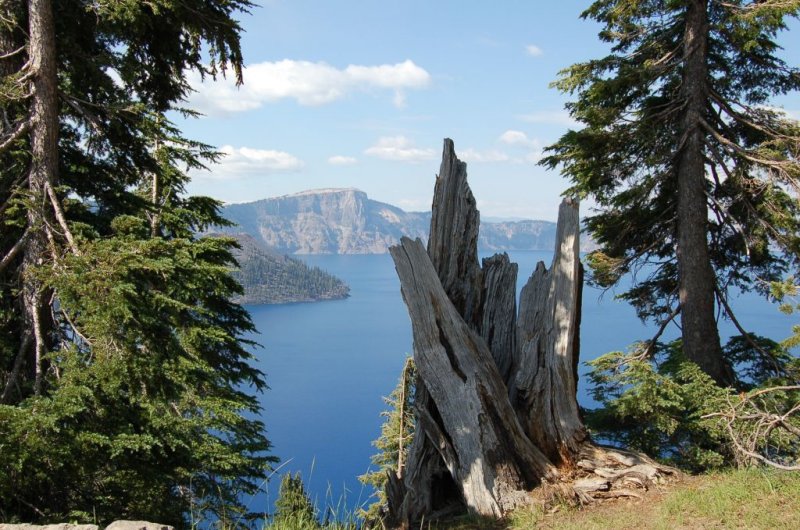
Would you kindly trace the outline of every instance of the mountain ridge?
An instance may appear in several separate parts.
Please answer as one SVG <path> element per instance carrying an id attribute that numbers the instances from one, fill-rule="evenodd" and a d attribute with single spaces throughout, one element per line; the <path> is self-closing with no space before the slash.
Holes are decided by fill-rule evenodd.
<path id="1" fill-rule="evenodd" d="M 402 236 L 427 240 L 431 212 L 407 212 L 396 206 L 371 199 L 366 193 L 355 188 L 324 188 L 242 203 L 227 204 L 223 208 L 223 215 L 237 225 L 226 231 L 247 233 L 257 240 L 281 253 L 294 254 L 381 254 L 388 252 L 388 247 L 397 243 Z M 482 221 L 479 236 L 479 249 L 485 251 L 524 250 L 553 250 L 555 243 L 555 222 L 540 220 L 521 220 L 495 223 Z M 583 243 L 582 250 L 590 250 L 592 245 Z"/>

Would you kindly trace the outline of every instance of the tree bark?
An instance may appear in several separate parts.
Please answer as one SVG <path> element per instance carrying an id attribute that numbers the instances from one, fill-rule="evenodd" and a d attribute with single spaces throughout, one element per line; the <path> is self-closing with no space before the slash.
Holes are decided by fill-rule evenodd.
<path id="1" fill-rule="evenodd" d="M 484 284 L 482 292 L 483 308 L 480 326 L 480 333 L 490 350 L 501 377 L 507 386 L 511 378 L 517 344 L 517 320 L 516 287 L 518 268 L 517 263 L 511 263 L 507 254 L 493 256 L 482 261 L 482 267 Z"/>
<path id="2" fill-rule="evenodd" d="M 710 261 L 707 238 L 708 209 L 706 199 L 706 181 L 704 157 L 704 136 L 701 125 L 708 101 L 708 37 L 707 0 L 690 0 L 687 7 L 684 40 L 684 66 L 682 90 L 686 105 L 682 123 L 682 132 L 676 166 L 678 189 L 677 252 L 683 347 L 688 358 L 697 364 L 720 385 L 731 385 L 735 379 L 732 369 L 723 358 L 715 315 L 715 278 Z"/>
<path id="3" fill-rule="evenodd" d="M 31 235 L 27 243 L 23 259 L 23 278 L 22 301 L 27 334 L 32 335 L 32 362 L 35 394 L 41 393 L 44 371 L 44 357 L 47 347 L 47 331 L 50 326 L 45 321 L 45 289 L 33 272 L 45 262 L 49 243 L 46 233 L 50 224 L 50 207 L 47 195 L 48 187 L 56 187 L 58 179 L 58 107 L 55 32 L 51 0 L 30 0 L 28 5 L 29 15 L 29 58 L 32 75 L 31 118 L 31 166 L 28 179 L 28 186 L 31 202 L 28 212 L 28 230 Z"/>
<path id="4" fill-rule="evenodd" d="M 481 273 L 477 255 L 477 242 L 479 227 L 479 217 L 475 200 L 467 183 L 466 165 L 457 159 L 452 140 L 445 139 L 442 160 L 434 189 L 431 222 L 427 250 L 442 286 L 462 317 L 476 331 L 480 322 Z M 425 423 L 418 421 L 416 427 L 407 465 L 408 472 L 402 486 L 395 489 L 403 507 L 392 507 L 389 512 L 395 512 L 407 524 L 434 513 L 444 513 L 463 506 L 464 499 L 460 489 L 453 480 L 435 444 L 437 433 L 428 431 Z M 415 398 L 416 418 L 437 415 L 429 409 L 434 406 L 422 377 L 418 371 Z"/>
<path id="5" fill-rule="evenodd" d="M 434 191 L 428 253 L 440 279 L 442 286 L 450 299 L 467 324 L 473 329 L 479 329 L 481 300 L 481 271 L 477 254 L 477 243 L 480 221 L 475 199 L 467 183 L 466 164 L 456 157 L 453 140 L 445 139 L 442 160 Z"/>
<path id="6" fill-rule="evenodd" d="M 576 367 L 578 355 L 578 339 L 582 282 L 579 247 L 579 219 L 577 203 L 567 199 L 560 205 L 556 241 L 556 250 L 551 268 L 547 271 L 541 261 L 521 293 L 515 378 L 509 389 L 511 401 L 529 438 L 557 465 L 573 464 L 581 444 L 588 438 L 580 416 L 576 397 L 577 387 Z"/>
<path id="7" fill-rule="evenodd" d="M 526 502 L 525 492 L 544 478 L 554 477 L 556 473 L 548 460 L 526 437 L 506 396 L 507 392 L 488 348 L 474 330 L 470 329 L 446 294 L 431 261 L 421 242 L 404 238 L 399 245 L 391 249 L 414 330 L 414 352 L 417 369 L 430 395 L 434 407 L 432 412 L 421 409 L 418 418 L 435 445 L 453 479 L 460 487 L 468 507 L 479 514 L 501 516 L 510 509 Z"/>

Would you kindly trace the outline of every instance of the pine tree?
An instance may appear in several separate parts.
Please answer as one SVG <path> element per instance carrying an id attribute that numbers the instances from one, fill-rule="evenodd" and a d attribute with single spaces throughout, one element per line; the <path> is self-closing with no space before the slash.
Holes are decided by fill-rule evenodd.
<path id="1" fill-rule="evenodd" d="M 230 278 L 232 239 L 197 237 L 210 226 L 224 224 L 216 200 L 185 196 L 186 170 L 199 167 L 217 157 L 212 147 L 185 139 L 166 116 L 187 95 L 186 71 L 193 69 L 212 76 L 230 69 L 241 82 L 240 28 L 232 16 L 250 6 L 247 0 L 138 1 L 6 0 L 0 3 L 0 103 L 3 107 L 0 128 L 0 224 L 0 520 L 49 521 L 61 519 L 106 522 L 114 518 L 147 519 L 183 526 L 188 515 L 219 518 L 229 526 L 248 520 L 239 495 L 254 492 L 273 459 L 260 422 L 254 419 L 260 407 L 251 390 L 265 388 L 263 375 L 250 365 L 249 343 L 242 336 L 253 329 L 248 314 L 229 299 L 242 288 Z"/>
<path id="2" fill-rule="evenodd" d="M 306 492 L 299 472 L 294 475 L 288 473 L 282 478 L 279 497 L 275 504 L 276 510 L 273 520 L 273 526 L 280 528 L 290 528 L 300 530 L 312 530 L 320 528 L 316 511 Z"/>
<path id="3" fill-rule="evenodd" d="M 800 71 L 785 64 L 778 56 L 777 34 L 785 28 L 784 18 L 800 14 L 800 2 L 688 0 L 663 1 L 599 0 L 582 14 L 604 25 L 599 38 L 613 46 L 606 57 L 571 66 L 563 72 L 555 86 L 578 97 L 567 109 L 585 128 L 567 133 L 551 147 L 543 163 L 551 167 L 559 165 L 574 185 L 567 193 L 594 199 L 599 213 L 587 219 L 586 228 L 602 248 L 590 257 L 595 282 L 603 286 L 615 285 L 625 273 L 633 273 L 634 285 L 621 296 L 634 305 L 640 317 L 654 319 L 664 326 L 680 314 L 683 344 L 686 355 L 721 385 L 733 384 L 735 376 L 723 357 L 716 322 L 715 303 L 738 325 L 726 301 L 729 288 L 768 290 L 768 284 L 796 264 L 800 250 L 797 193 L 800 189 L 800 125 L 769 105 L 771 97 L 800 89 Z"/>
<path id="4" fill-rule="evenodd" d="M 371 457 L 371 463 L 376 469 L 358 477 L 361 483 L 372 486 L 376 490 L 377 500 L 363 514 L 368 521 L 378 520 L 387 503 L 386 490 L 387 474 L 392 473 L 402 480 L 409 447 L 413 437 L 415 413 L 414 408 L 414 392 L 416 376 L 413 359 L 408 357 L 405 363 L 396 387 L 389 396 L 383 399 L 390 408 L 380 414 L 385 418 L 381 428 L 381 436 L 372 443 L 380 451 Z"/>

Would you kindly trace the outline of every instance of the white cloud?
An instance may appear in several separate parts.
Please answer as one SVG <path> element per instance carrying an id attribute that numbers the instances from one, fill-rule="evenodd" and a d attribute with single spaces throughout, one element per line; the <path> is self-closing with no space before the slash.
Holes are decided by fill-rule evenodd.
<path id="1" fill-rule="evenodd" d="M 356 158 L 347 156 L 336 155 L 328 158 L 328 163 L 332 165 L 344 166 L 356 164 L 357 160 Z"/>
<path id="2" fill-rule="evenodd" d="M 544 54 L 543 50 L 539 47 L 535 45 L 531 44 L 526 46 L 525 49 L 528 55 L 532 56 L 533 57 L 539 57 L 543 55 Z"/>
<path id="3" fill-rule="evenodd" d="M 468 148 L 459 152 L 458 157 L 465 162 L 481 163 L 490 162 L 504 162 L 509 160 L 509 156 L 505 153 L 498 150 L 480 151 L 470 148 Z"/>
<path id="4" fill-rule="evenodd" d="M 566 110 L 560 110 L 556 111 L 539 111 L 519 116 L 519 119 L 526 122 L 535 123 L 551 124 L 572 127 L 578 126 L 580 124 L 573 119 Z"/>
<path id="5" fill-rule="evenodd" d="M 397 136 L 393 137 L 380 137 L 376 144 L 365 150 L 365 154 L 386 160 L 413 162 L 428 160 L 435 158 L 436 154 L 433 149 L 423 149 L 414 147 L 412 142 L 407 138 L 403 136 Z"/>
<path id="6" fill-rule="evenodd" d="M 243 112 L 259 108 L 266 103 L 292 98 L 301 105 L 312 106 L 327 104 L 345 97 L 349 94 L 377 89 L 393 91 L 394 104 L 405 104 L 405 90 L 426 88 L 431 82 L 430 74 L 410 60 L 399 63 L 373 66 L 353 65 L 340 69 L 323 62 L 286 60 L 258 63 L 244 68 L 244 84 L 237 88 L 232 78 L 201 81 L 196 73 L 190 77 L 191 86 L 197 91 L 189 97 L 189 106 L 207 114 Z"/>
<path id="7" fill-rule="evenodd" d="M 533 148 L 540 148 L 540 143 L 536 138 L 532 139 L 527 136 L 527 134 L 521 131 L 513 130 L 506 130 L 498 139 L 499 142 L 509 145 L 521 146 Z"/>
<path id="8" fill-rule="evenodd" d="M 234 179 L 249 176 L 275 173 L 296 172 L 303 168 L 304 164 L 300 159 L 286 152 L 274 150 L 266 150 L 243 147 L 237 148 L 229 145 L 225 145 L 218 150 L 224 154 L 219 163 L 212 165 L 209 171 L 192 172 L 194 176 L 213 179 Z"/>
<path id="9" fill-rule="evenodd" d="M 520 157 L 516 157 L 511 160 L 515 163 L 538 163 L 543 155 L 541 142 L 535 138 L 529 138 L 527 134 L 521 131 L 515 130 L 506 130 L 498 139 L 498 141 L 514 148 L 521 148 L 528 152 Z"/>

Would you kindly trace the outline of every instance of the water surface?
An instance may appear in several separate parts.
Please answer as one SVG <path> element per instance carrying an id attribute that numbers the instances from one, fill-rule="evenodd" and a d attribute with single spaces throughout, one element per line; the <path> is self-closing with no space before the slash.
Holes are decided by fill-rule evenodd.
<path id="1" fill-rule="evenodd" d="M 395 387 L 405 358 L 412 350 L 411 325 L 400 293 L 399 282 L 389 255 L 327 255 L 303 257 L 304 261 L 339 276 L 351 286 L 351 295 L 349 299 L 314 303 L 248 307 L 259 333 L 256 338 L 264 347 L 256 351 L 259 368 L 265 372 L 270 389 L 261 396 L 268 435 L 274 446 L 272 451 L 284 462 L 280 472 L 300 471 L 312 496 L 320 506 L 343 503 L 351 508 L 364 502 L 369 494 L 355 478 L 369 469 L 369 457 L 376 451 L 370 444 L 379 434 L 385 404 L 382 399 Z M 630 306 L 614 299 L 614 293 L 584 288 L 581 336 L 581 360 L 585 361 L 610 351 L 626 349 L 633 341 L 648 339 L 655 333 L 655 326 L 641 324 Z M 778 340 L 789 335 L 794 319 L 781 314 L 774 305 L 754 295 L 745 295 L 731 300 L 740 322 L 754 332 Z M 518 289 L 526 281 L 538 261 L 543 260 L 549 267 L 552 251 L 509 252 L 511 259 L 519 264 Z M 262 510 L 277 496 L 279 481 L 277 475 L 265 488 L 265 492 L 252 501 L 251 509 Z M 579 401 L 585 406 L 591 406 L 584 378 L 579 381 Z M 737 333 L 729 323 L 723 322 L 720 328 L 724 338 Z M 672 325 L 661 340 L 668 340 L 680 334 Z"/>

